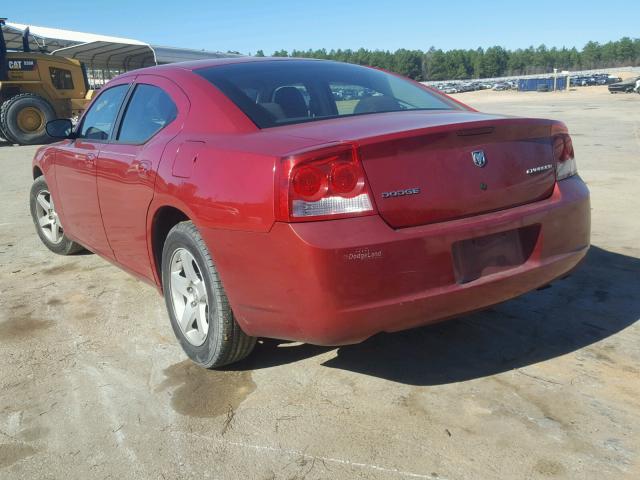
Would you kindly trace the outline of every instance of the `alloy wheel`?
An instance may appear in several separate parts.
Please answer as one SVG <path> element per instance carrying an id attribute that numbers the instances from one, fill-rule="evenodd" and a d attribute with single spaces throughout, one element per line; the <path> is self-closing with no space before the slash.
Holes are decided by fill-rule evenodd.
<path id="1" fill-rule="evenodd" d="M 195 346 L 200 346 L 205 342 L 209 329 L 209 300 L 202 270 L 193 255 L 186 248 L 177 248 L 172 255 L 170 263 L 170 296 L 177 321 L 182 332 L 187 341 Z"/>
<path id="2" fill-rule="evenodd" d="M 46 238 L 52 243 L 57 244 L 63 240 L 64 233 L 58 216 L 55 210 L 53 200 L 49 191 L 43 190 L 37 194 L 36 201 L 36 209 L 39 228 Z"/>

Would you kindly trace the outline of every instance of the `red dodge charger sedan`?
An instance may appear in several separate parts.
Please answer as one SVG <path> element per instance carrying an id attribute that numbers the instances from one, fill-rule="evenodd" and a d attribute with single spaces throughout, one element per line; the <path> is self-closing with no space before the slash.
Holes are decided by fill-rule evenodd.
<path id="1" fill-rule="evenodd" d="M 30 207 L 38 235 L 49 250 L 69 255 L 85 247 L 157 287 L 164 295 L 173 330 L 187 355 L 196 363 L 210 368 L 238 361 L 249 354 L 260 336 L 331 345 L 355 343 L 382 331 L 395 331 L 428 324 L 496 304 L 541 286 L 571 271 L 586 254 L 590 240 L 589 192 L 577 174 L 571 138 L 561 121 L 484 114 L 411 80 L 379 70 L 335 62 L 302 59 L 236 58 L 167 65 L 129 72 L 106 84 L 74 129 L 67 119 L 50 121 L 46 130 L 61 141 L 39 149 L 34 160 Z"/>

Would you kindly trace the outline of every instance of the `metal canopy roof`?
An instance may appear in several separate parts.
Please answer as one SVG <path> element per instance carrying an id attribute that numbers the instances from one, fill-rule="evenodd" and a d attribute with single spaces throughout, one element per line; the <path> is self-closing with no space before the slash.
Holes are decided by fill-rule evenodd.
<path id="1" fill-rule="evenodd" d="M 94 34 L 46 27 L 34 26 L 10 22 L 6 22 L 6 24 L 3 28 L 8 49 L 20 50 L 22 47 L 22 35 L 28 27 L 30 31 L 29 42 L 33 51 L 43 50 L 49 52 L 57 49 L 79 44 L 100 41 L 115 43 L 142 45 L 147 45 L 146 43 L 132 39 Z"/>
<path id="2" fill-rule="evenodd" d="M 93 41 L 95 42 L 84 43 L 54 50 L 51 54 L 76 59 L 86 64 L 92 68 L 102 68 L 106 69 L 113 68 L 128 70 L 156 65 L 157 63 L 154 51 L 149 45 L 144 45 L 111 42 L 105 41 Z"/>
<path id="3" fill-rule="evenodd" d="M 160 64 L 170 63 L 217 58 L 222 58 L 243 57 L 244 55 L 228 53 L 207 51 L 161 46 L 151 45 L 151 47 L 155 53 L 157 63 Z"/>
<path id="4" fill-rule="evenodd" d="M 78 59 L 92 69 L 107 69 L 130 70 L 160 64 L 202 59 L 230 57 L 239 55 L 169 47 L 152 46 L 138 40 L 43 27 L 33 26 L 8 22 L 3 28 L 6 43 L 9 50 L 22 50 L 22 36 L 26 28 L 30 30 L 29 43 L 32 51 L 43 51 L 56 55 Z"/>

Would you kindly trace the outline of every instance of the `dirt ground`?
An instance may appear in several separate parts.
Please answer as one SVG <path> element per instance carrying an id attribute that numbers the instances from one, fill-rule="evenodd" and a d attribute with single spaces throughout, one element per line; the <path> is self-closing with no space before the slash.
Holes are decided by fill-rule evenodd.
<path id="1" fill-rule="evenodd" d="M 93 254 L 59 258 L 45 249 L 35 235 L 27 204 L 33 147 L 1 146 L 0 154 L 0 479 L 154 479 L 201 478 L 224 479 L 625 479 L 640 478 L 640 142 L 640 95 L 611 95 L 599 86 L 562 93 L 481 92 L 460 94 L 458 98 L 483 111 L 562 119 L 572 132 L 580 173 L 592 190 L 593 246 L 585 263 L 572 277 L 481 313 L 410 332 L 379 335 L 360 345 L 336 348 L 263 341 L 249 359 L 224 371 L 206 371 L 188 363 L 175 340 L 159 294 Z"/>

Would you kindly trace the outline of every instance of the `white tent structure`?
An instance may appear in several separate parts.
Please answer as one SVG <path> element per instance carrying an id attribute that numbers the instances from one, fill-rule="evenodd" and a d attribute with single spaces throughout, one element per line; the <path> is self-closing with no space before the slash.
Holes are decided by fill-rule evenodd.
<path id="1" fill-rule="evenodd" d="M 21 50 L 23 46 L 23 36 L 27 28 L 29 45 L 32 51 L 39 51 L 75 59 L 84 63 L 87 69 L 89 80 L 94 86 L 99 86 L 117 74 L 134 69 L 161 64 L 192 60 L 227 57 L 236 55 L 210 51 L 154 46 L 138 40 L 44 27 L 7 22 L 2 28 L 8 50 Z"/>

